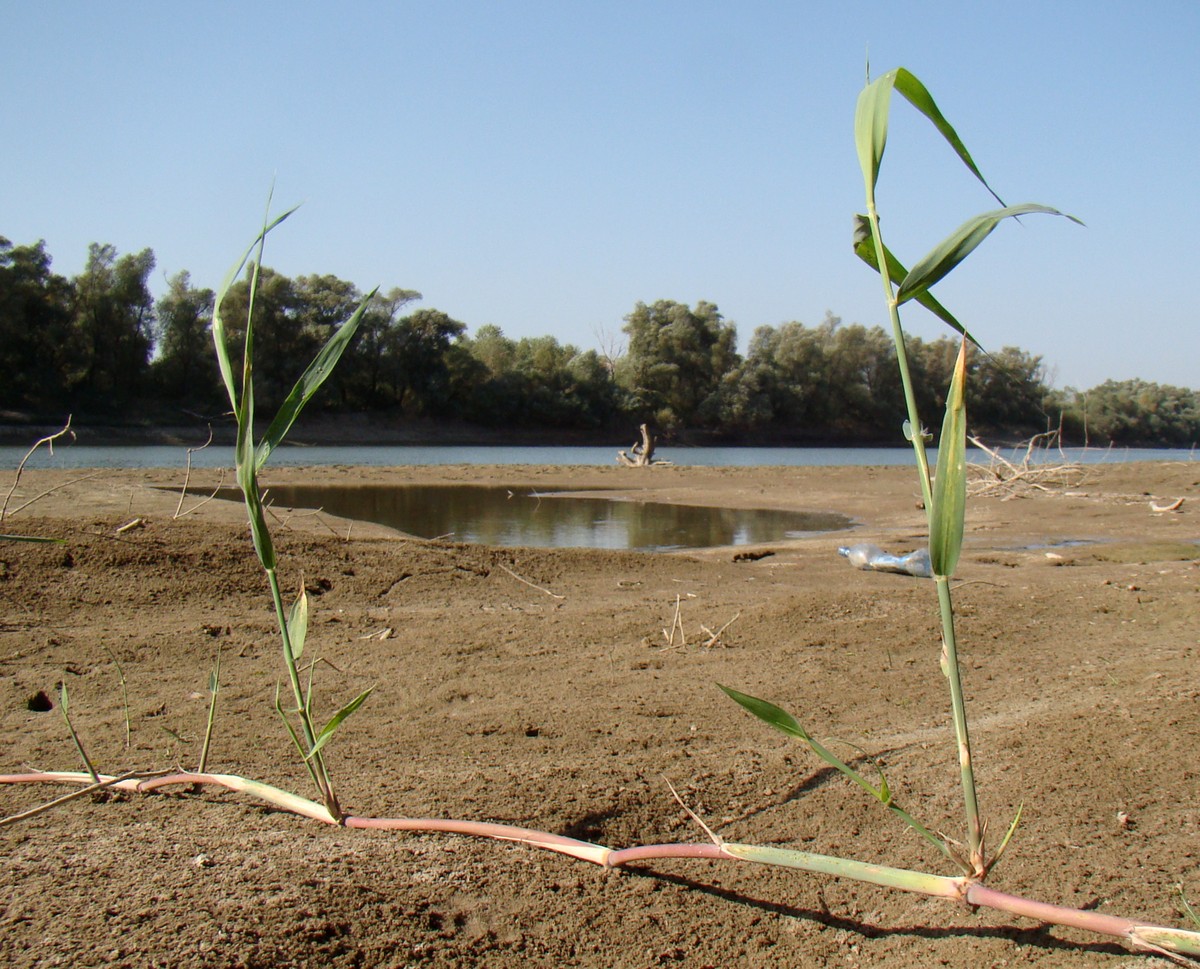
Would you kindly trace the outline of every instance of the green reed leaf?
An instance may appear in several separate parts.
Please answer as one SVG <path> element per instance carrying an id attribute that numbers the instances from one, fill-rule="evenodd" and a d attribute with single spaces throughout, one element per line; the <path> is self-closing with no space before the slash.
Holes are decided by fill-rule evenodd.
<path id="1" fill-rule="evenodd" d="M 1001 205 L 1005 204 L 989 185 L 952 125 L 947 121 L 924 84 L 905 68 L 896 68 L 872 82 L 861 92 L 857 103 L 855 123 L 855 138 L 860 164 L 867 186 L 867 198 L 873 198 L 887 139 L 891 94 L 893 89 L 900 93 L 913 107 L 930 121 L 968 169 Z"/>
<path id="2" fill-rule="evenodd" d="M 313 758 L 331 738 L 341 724 L 362 705 L 373 691 L 373 687 L 368 689 L 348 703 L 332 717 L 318 735 L 312 748 L 308 753 L 307 758 Z"/>
<path id="3" fill-rule="evenodd" d="M 377 292 L 377 287 L 365 296 L 351 317 L 334 332 L 296 383 L 280 408 L 258 448 L 256 461 L 258 469 L 263 466 L 276 446 L 281 442 L 305 406 L 330 375 L 352 339 L 370 302 Z"/>
<path id="4" fill-rule="evenodd" d="M 843 774 L 873 797 L 886 804 L 890 801 L 890 794 L 885 782 L 877 789 L 866 778 L 835 755 L 805 730 L 795 717 L 770 702 L 744 694 L 734 689 L 717 684 L 725 693 L 758 718 L 786 734 L 802 739 L 817 756 Z"/>
<path id="5" fill-rule="evenodd" d="M 873 234 L 869 220 L 864 215 L 855 215 L 854 251 L 859 258 L 877 272 L 879 271 Z M 957 332 L 964 336 L 981 349 L 982 347 L 972 334 L 930 293 L 926 291 L 912 297 L 922 306 Z M 890 281 L 898 287 L 909 272 L 885 244 L 884 249 Z"/>
<path id="6" fill-rule="evenodd" d="M 309 605 L 306 591 L 302 585 L 299 593 L 290 610 L 287 620 L 287 630 L 292 649 L 293 659 L 298 661 L 302 655 L 305 643 L 309 619 Z"/>
<path id="7" fill-rule="evenodd" d="M 1019 807 L 1002 840 L 1001 843 L 988 863 L 988 871 L 990 872 L 1000 860 L 1004 854 L 1019 826 L 1023 812 L 1023 802 Z"/>
<path id="8" fill-rule="evenodd" d="M 276 218 L 265 223 L 263 228 L 255 239 L 246 249 L 240 259 L 231 266 L 215 294 L 212 324 L 211 329 L 218 359 L 219 370 L 232 406 L 235 411 L 239 411 L 238 392 L 233 375 L 232 360 L 228 347 L 228 334 L 224 319 L 221 313 L 221 306 L 229 290 L 240 275 L 256 248 L 260 249 L 267 234 L 294 213 L 300 206 L 294 206 Z"/>
<path id="9" fill-rule="evenodd" d="M 807 742 L 811 740 L 810 736 L 795 718 L 781 708 L 767 701 L 759 699 L 723 685 L 717 684 L 723 692 L 761 720 L 784 733 Z"/>
<path id="10" fill-rule="evenodd" d="M 1003 206 L 1004 202 L 990 186 L 975 163 L 967 149 L 955 130 L 945 118 L 927 89 L 912 73 L 903 68 L 898 68 L 894 71 L 895 77 L 895 88 L 923 115 L 931 122 L 963 163 L 992 196 Z"/>
<path id="11" fill-rule="evenodd" d="M 896 297 L 900 303 L 918 297 L 947 275 L 975 249 L 1004 219 L 1039 213 L 1060 216 L 1082 225 L 1078 219 L 1047 206 L 1031 203 L 1026 203 L 987 212 L 968 220 L 920 260 L 908 273 L 900 284 Z"/>
<path id="12" fill-rule="evenodd" d="M 310 778 L 319 791 L 324 795 L 324 790 L 317 775 L 312 762 L 306 754 L 304 745 L 298 733 L 292 724 L 287 714 L 282 707 L 280 686 L 277 682 L 274 706 L 277 714 L 283 723 L 309 774 Z"/>
<path id="13" fill-rule="evenodd" d="M 869 198 L 873 198 L 887 139 L 891 92 L 894 86 L 894 71 L 865 86 L 857 101 L 855 120 L 855 143 Z"/>
<path id="14" fill-rule="evenodd" d="M 933 505 L 930 516 L 930 560 L 935 576 L 952 577 L 961 551 L 965 521 L 966 489 L 966 468 L 965 455 L 966 433 L 965 389 L 966 373 L 966 341 L 960 347 L 947 397 L 944 422 L 938 445 L 938 457 L 932 494 Z"/>

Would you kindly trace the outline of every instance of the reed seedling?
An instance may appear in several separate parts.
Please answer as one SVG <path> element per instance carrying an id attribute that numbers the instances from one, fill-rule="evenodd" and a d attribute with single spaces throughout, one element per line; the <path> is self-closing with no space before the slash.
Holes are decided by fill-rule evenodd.
<path id="1" fill-rule="evenodd" d="M 212 331 L 220 373 L 232 406 L 237 425 L 235 459 L 237 480 L 243 494 L 254 548 L 269 585 L 281 641 L 284 666 L 294 707 L 285 709 L 277 694 L 276 708 L 329 814 L 340 821 L 342 814 L 323 749 L 341 724 L 369 697 L 370 689 L 348 702 L 319 730 L 314 717 L 312 666 L 306 684 L 302 682 L 301 661 L 308 627 L 308 602 L 303 586 L 290 608 L 286 607 L 278 578 L 276 554 L 267 521 L 258 476 L 274 449 L 280 444 L 300 414 L 331 373 L 353 337 L 375 291 L 366 296 L 350 318 L 336 330 L 297 381 L 259 441 L 255 443 L 254 356 L 254 315 L 264 248 L 268 233 L 291 215 L 295 207 L 272 220 L 268 215 L 261 232 L 226 276 L 214 300 Z M 249 263 L 249 297 L 241 350 L 241 374 L 238 380 L 222 305 L 231 287 Z"/>
<path id="2" fill-rule="evenodd" d="M 60 685 L 60 712 L 72 741 L 85 767 L 88 776 L 94 784 L 99 785 L 100 779 L 84 746 L 78 736 L 70 716 L 69 693 L 65 678 Z"/>

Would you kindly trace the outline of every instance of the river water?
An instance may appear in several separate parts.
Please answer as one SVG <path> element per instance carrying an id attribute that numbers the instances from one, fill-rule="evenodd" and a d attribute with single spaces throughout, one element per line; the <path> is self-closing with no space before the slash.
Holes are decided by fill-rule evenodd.
<path id="1" fill-rule="evenodd" d="M 605 466 L 614 464 L 617 447 L 404 446 L 296 446 L 284 444 L 273 453 L 270 464 L 288 466 L 333 466 L 480 465 Z M 663 447 L 656 450 L 657 458 L 680 465 L 748 467 L 755 466 L 868 466 L 909 465 L 913 463 L 911 447 L 871 448 Z M 183 446 L 67 446 L 57 446 L 52 455 L 43 447 L 29 459 L 26 468 L 185 468 L 189 454 Z M 1196 461 L 1195 449 L 1092 449 L 1053 450 L 1040 452 L 1034 458 L 1050 462 L 1119 463 L 1130 461 Z M 212 446 L 192 453 L 191 466 L 201 468 L 233 467 L 233 448 Z M 0 446 L 0 470 L 14 470 L 28 451 L 25 447 Z M 987 464 L 989 458 L 982 452 L 969 448 L 968 461 Z M 1009 459 L 1020 461 L 1025 457 L 1024 449 L 1004 453 Z M 936 461 L 936 449 L 930 450 L 930 463 Z"/>

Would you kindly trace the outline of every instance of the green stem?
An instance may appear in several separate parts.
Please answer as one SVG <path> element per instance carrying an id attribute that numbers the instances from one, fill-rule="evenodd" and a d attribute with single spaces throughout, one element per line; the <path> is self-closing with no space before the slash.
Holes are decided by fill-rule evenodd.
<path id="1" fill-rule="evenodd" d="M 953 613 L 948 578 L 938 576 L 937 584 L 943 631 L 943 650 L 942 667 L 950 687 L 954 728 L 959 755 L 961 779 L 967 823 L 969 858 L 972 867 L 980 877 L 986 872 L 982 825 L 979 812 L 970 749 L 968 727 L 957 655 Z M 911 432 L 910 437 L 917 463 L 927 520 L 931 525 L 934 512 L 931 479 L 898 309 L 899 304 L 888 272 L 885 248 L 881 233 L 873 192 L 869 188 L 867 202 L 868 216 L 886 298 Z"/>
<path id="2" fill-rule="evenodd" d="M 794 868 L 927 895 L 955 899 L 963 898 L 968 883 L 963 878 L 942 876 L 843 858 L 783 848 L 726 843 L 721 844 L 721 850 L 727 855 L 738 859 L 760 863 Z"/>
<path id="3" fill-rule="evenodd" d="M 208 755 L 210 750 L 214 727 L 218 694 L 220 686 L 220 664 L 221 650 L 218 644 L 214 670 L 210 677 L 210 699 L 205 734 L 199 761 L 197 772 L 202 774 L 206 772 Z"/>
<path id="4" fill-rule="evenodd" d="M 898 302 L 888 273 L 885 249 L 881 234 L 873 192 L 867 199 L 868 215 L 886 300 L 905 401 L 910 431 L 910 437 L 919 470 L 924 506 L 928 516 L 932 510 L 932 494 L 930 473 L 905 345 L 904 335 L 899 316 Z"/>
<path id="5" fill-rule="evenodd" d="M 958 750 L 965 811 L 967 819 L 969 859 L 976 875 L 982 878 L 986 873 L 984 835 L 978 805 L 971 753 L 967 718 L 957 655 L 953 610 L 948 576 L 935 576 L 943 627 L 943 645 L 942 670 L 948 681 L 951 697 L 953 721 Z"/>
<path id="6" fill-rule="evenodd" d="M 69 705 L 67 685 L 64 678 L 60 688 L 60 710 L 70 736 L 93 783 L 100 784 L 99 777 L 86 751 L 75 730 L 69 714 Z"/>
<path id="7" fill-rule="evenodd" d="M 284 660 L 307 750 L 312 751 L 316 744 L 316 735 L 300 679 L 300 675 L 289 631 L 283 597 L 276 570 L 269 566 L 266 571 L 281 636 Z M 311 775 L 331 815 L 341 819 L 342 813 L 322 753 L 318 752 L 305 760 Z"/>

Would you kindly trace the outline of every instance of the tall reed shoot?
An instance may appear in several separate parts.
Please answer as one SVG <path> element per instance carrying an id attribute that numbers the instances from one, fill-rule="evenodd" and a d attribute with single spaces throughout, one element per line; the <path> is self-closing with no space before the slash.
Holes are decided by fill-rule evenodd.
<path id="1" fill-rule="evenodd" d="M 267 235 L 295 211 L 294 207 L 274 219 L 266 218 L 262 230 L 224 279 L 215 297 L 212 329 L 220 373 L 233 409 L 237 425 L 235 458 L 237 478 L 247 510 L 253 546 L 268 580 L 281 640 L 283 662 L 294 706 L 286 710 L 277 690 L 277 710 L 330 817 L 339 823 L 343 817 L 323 749 L 339 727 L 369 697 L 370 688 L 351 700 L 318 729 L 313 708 L 313 665 L 309 665 L 306 683 L 301 663 L 308 627 L 308 598 L 302 586 L 290 607 L 286 607 L 278 576 L 275 550 L 266 519 L 258 476 L 274 449 L 280 444 L 299 415 L 333 370 L 354 335 L 375 290 L 366 296 L 350 318 L 336 330 L 297 381 L 260 440 L 255 443 L 254 356 L 255 304 Z M 249 297 L 241 351 L 241 374 L 237 379 L 227 326 L 222 314 L 222 305 L 232 285 L 250 263 Z"/>
<path id="2" fill-rule="evenodd" d="M 854 247 L 857 256 L 880 274 L 905 400 L 904 435 L 912 446 L 927 520 L 930 556 L 941 624 L 940 666 L 948 686 L 966 831 L 962 841 L 935 834 L 895 802 L 884 775 L 873 781 L 835 757 L 787 712 L 768 702 L 722 686 L 728 695 L 766 723 L 806 743 L 812 751 L 878 801 L 955 865 L 961 874 L 953 879 L 782 849 L 724 845 L 736 857 L 839 875 L 933 895 L 944 895 L 1065 924 L 1072 924 L 1123 936 L 1142 949 L 1200 955 L 1200 933 L 1144 926 L 1136 922 L 1017 899 L 987 889 L 981 884 L 1003 854 L 1020 821 L 1020 809 L 996 850 L 989 853 L 976 785 L 958 652 L 951 580 L 956 571 L 963 544 L 966 500 L 966 386 L 968 345 L 979 343 L 931 293 L 933 286 L 948 275 L 1004 220 L 1042 213 L 1080 221 L 1041 204 L 1007 205 L 991 188 L 958 135 L 921 81 L 902 67 L 869 82 L 858 100 L 855 119 L 855 142 L 865 187 L 866 214 L 856 216 Z M 892 93 L 899 92 L 936 130 L 972 175 L 1001 206 L 967 220 L 909 269 L 884 245 L 875 193 L 887 141 Z M 931 471 L 900 316 L 900 306 L 913 300 L 961 334 L 962 342 L 948 390 L 935 471 Z"/>

